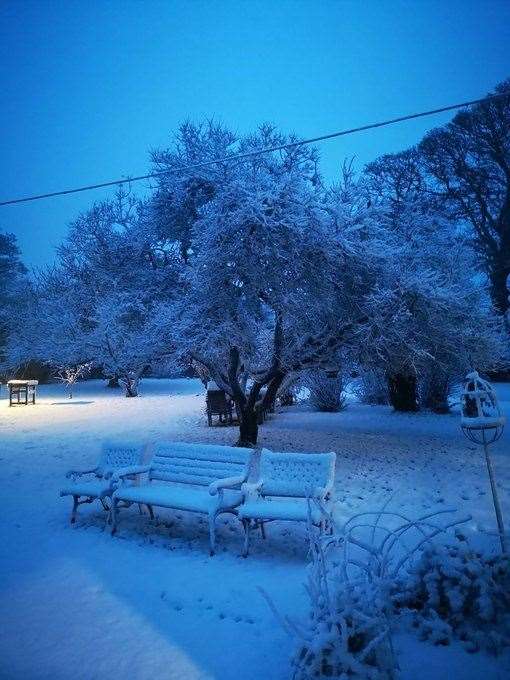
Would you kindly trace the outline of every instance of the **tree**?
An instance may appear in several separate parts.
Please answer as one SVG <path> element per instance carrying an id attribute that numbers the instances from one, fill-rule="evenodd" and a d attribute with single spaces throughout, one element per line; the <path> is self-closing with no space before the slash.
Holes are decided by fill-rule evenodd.
<path id="1" fill-rule="evenodd" d="M 34 360 L 49 366 L 54 375 L 70 386 L 77 380 L 83 366 L 89 365 L 91 359 L 87 354 L 86 337 L 90 327 L 87 316 L 83 314 L 82 293 L 73 281 L 69 281 L 64 271 L 54 266 L 40 273 L 33 279 L 24 299 L 24 304 L 19 309 L 20 321 L 16 335 L 9 344 L 8 360 L 10 365 L 17 366 Z"/>
<path id="2" fill-rule="evenodd" d="M 419 407 L 419 387 L 422 382 L 422 403 L 439 411 L 447 409 L 448 386 L 452 378 L 457 378 L 472 365 L 485 369 L 496 366 L 504 351 L 501 318 L 495 313 L 486 289 L 477 273 L 474 254 L 463 233 L 452 234 L 450 223 L 423 201 L 414 199 L 400 204 L 397 218 L 390 222 L 395 245 L 381 277 L 366 301 L 367 317 L 365 341 L 361 345 L 362 363 L 370 369 L 383 368 L 387 377 L 390 403 L 399 411 L 416 411 Z"/>
<path id="3" fill-rule="evenodd" d="M 475 244 L 490 282 L 490 291 L 494 306 L 503 315 L 509 307 L 506 290 L 506 280 L 510 272 L 510 79 L 495 87 L 495 93 L 508 92 L 508 96 L 482 102 L 459 112 L 450 123 L 427 134 L 418 147 L 422 168 L 432 197 L 441 201 L 449 215 L 455 220 L 469 224 L 473 231 Z"/>
<path id="4" fill-rule="evenodd" d="M 338 193 L 324 191 L 317 173 L 317 155 L 313 149 L 299 147 L 270 155 L 258 156 L 239 164 L 225 164 L 208 177 L 209 187 L 208 198 L 189 217 L 189 241 L 183 261 L 184 296 L 175 310 L 176 316 L 172 323 L 181 357 L 204 365 L 216 383 L 235 399 L 240 421 L 239 445 L 253 445 L 258 441 L 258 408 L 270 405 L 287 374 L 314 367 L 328 368 L 337 363 L 337 353 L 352 332 L 361 313 L 355 303 L 363 295 L 368 249 L 362 245 L 363 220 L 353 214 L 353 206 L 340 206 Z M 240 153 L 289 141 L 270 126 L 262 126 L 257 134 L 240 140 L 237 148 Z M 175 167 L 164 178 L 166 192 L 172 196 L 172 180 L 179 188 L 186 184 Z M 209 145 L 204 142 L 203 155 L 193 146 L 196 161 L 208 156 Z"/>
<path id="5" fill-rule="evenodd" d="M 97 302 L 91 319 L 92 327 L 86 338 L 86 346 L 89 353 L 103 369 L 106 376 L 116 376 L 125 389 L 126 397 L 138 397 L 139 383 L 142 375 L 169 350 L 169 339 L 161 330 L 161 316 L 166 316 L 166 310 L 155 303 L 148 305 L 142 299 L 143 294 L 132 291 L 107 295 Z"/>
<path id="6" fill-rule="evenodd" d="M 370 200 L 385 207 L 394 244 L 393 252 L 399 255 L 388 265 L 386 282 L 381 289 L 374 314 L 376 319 L 386 306 L 388 333 L 380 331 L 378 346 L 385 358 L 382 362 L 387 378 L 390 401 L 397 410 L 417 410 L 420 404 L 439 412 L 448 411 L 448 395 L 452 380 L 469 367 L 476 354 L 481 367 L 489 367 L 491 361 L 497 363 L 502 352 L 501 320 L 490 303 L 477 260 L 470 234 L 445 207 L 443 199 L 430 191 L 419 150 L 413 148 L 399 153 L 386 155 L 367 165 L 365 172 L 365 186 Z M 471 347 L 474 335 L 478 337 L 478 350 Z M 369 357 L 369 363 L 373 367 L 373 357 Z"/>
<path id="7" fill-rule="evenodd" d="M 57 367 L 56 378 L 65 385 L 70 399 L 74 398 L 73 397 L 74 386 L 80 378 L 84 378 L 90 371 L 93 365 L 92 361 L 85 363 L 80 363 L 73 365 L 67 365 L 65 364 L 60 367 Z"/>
<path id="8" fill-rule="evenodd" d="M 15 318 L 22 303 L 28 284 L 26 276 L 26 269 L 20 258 L 20 252 L 13 234 L 0 232 L 0 363 L 6 360 L 5 353 L 9 335 L 13 329 L 18 326 Z"/>
<path id="9" fill-rule="evenodd" d="M 50 363 L 61 376 L 74 376 L 80 367 L 91 362 L 102 368 L 108 378 L 116 377 L 124 384 L 127 396 L 137 396 L 140 376 L 159 357 L 161 332 L 155 321 L 172 298 L 177 280 L 170 251 L 162 250 L 151 231 L 144 204 L 121 189 L 113 200 L 95 204 L 72 223 L 66 239 L 59 249 L 56 265 L 42 273 L 35 282 L 32 298 L 26 312 L 31 319 L 30 332 L 22 342 L 12 349 L 12 356 L 18 359 L 38 358 Z"/>

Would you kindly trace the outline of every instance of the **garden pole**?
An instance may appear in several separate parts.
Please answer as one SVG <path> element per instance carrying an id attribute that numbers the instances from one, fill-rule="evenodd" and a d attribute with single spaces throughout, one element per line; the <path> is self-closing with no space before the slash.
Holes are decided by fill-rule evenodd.
<path id="1" fill-rule="evenodd" d="M 502 552 L 507 553 L 505 533 L 501 509 L 500 505 L 490 457 L 484 429 L 482 429 L 483 439 L 483 444 L 485 456 L 491 487 L 495 512 L 498 526 L 499 533 Z"/>

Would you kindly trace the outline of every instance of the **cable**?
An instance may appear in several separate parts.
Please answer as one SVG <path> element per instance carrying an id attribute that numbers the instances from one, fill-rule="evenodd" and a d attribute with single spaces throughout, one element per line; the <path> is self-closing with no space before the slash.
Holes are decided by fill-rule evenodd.
<path id="1" fill-rule="evenodd" d="M 179 170 L 184 171 L 206 167 L 221 163 L 250 158 L 259 155 L 292 148 L 340 137 L 363 131 L 382 127 L 405 121 L 432 115 L 492 100 L 510 95 L 510 90 L 505 92 L 487 96 L 482 98 L 426 111 L 398 117 L 384 121 L 365 125 L 307 139 L 288 143 L 276 146 L 224 157 L 186 166 Z M 0 206 L 32 201 L 102 188 L 130 183 L 163 176 L 174 170 L 167 170 L 133 177 L 88 185 L 81 187 L 25 197 L 0 201 Z"/>

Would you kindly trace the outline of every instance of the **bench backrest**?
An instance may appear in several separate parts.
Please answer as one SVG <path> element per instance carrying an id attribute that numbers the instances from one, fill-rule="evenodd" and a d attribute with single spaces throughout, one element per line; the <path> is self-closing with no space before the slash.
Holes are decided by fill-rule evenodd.
<path id="1" fill-rule="evenodd" d="M 230 407 L 227 401 L 225 393 L 223 390 L 207 390 L 206 400 L 207 408 L 213 414 L 223 413 L 229 409 Z"/>
<path id="2" fill-rule="evenodd" d="M 273 452 L 263 449 L 260 455 L 259 478 L 262 482 L 261 495 L 299 497 L 306 498 L 312 496 L 317 489 L 324 489 L 333 483 L 335 471 L 336 454 L 334 452 L 328 453 L 301 453 Z"/>
<path id="3" fill-rule="evenodd" d="M 217 445 L 194 443 L 168 442 L 159 442 L 156 446 L 149 475 L 149 479 L 207 486 L 216 480 L 231 477 L 239 477 L 247 478 L 252 453 L 251 449 Z"/>
<path id="4" fill-rule="evenodd" d="M 114 470 L 126 467 L 130 467 L 142 464 L 145 449 L 145 445 L 138 442 L 120 441 L 103 441 L 98 467 L 103 473 Z"/>

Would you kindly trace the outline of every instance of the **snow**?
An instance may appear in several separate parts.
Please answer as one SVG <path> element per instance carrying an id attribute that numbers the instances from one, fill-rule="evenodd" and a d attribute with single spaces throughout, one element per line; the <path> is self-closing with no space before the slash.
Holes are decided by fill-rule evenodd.
<path id="1" fill-rule="evenodd" d="M 266 541 L 254 532 L 249 558 L 241 559 L 242 533 L 239 523 L 229 516 L 219 519 L 217 555 L 209 558 L 207 520 L 200 515 L 157 508 L 155 522 L 131 509 L 121 511 L 119 535 L 111 538 L 98 504 L 80 507 L 76 526 L 69 525 L 70 499 L 57 496 L 69 469 L 95 466 L 102 441 L 118 438 L 153 443 L 162 439 L 232 445 L 237 435 L 236 427 L 206 427 L 203 388 L 197 380 L 143 380 L 140 398 L 126 399 L 120 390 L 106 389 L 101 381 L 78 383 L 74 399 L 66 399 L 61 385 L 40 386 L 37 405 L 9 408 L 4 391 L 0 403 L 0 462 L 2 466 L 2 537 L 0 553 L 0 678 L 90 679 L 107 677 L 203 679 L 287 679 L 295 643 L 280 627 L 256 587 L 264 588 L 280 612 L 295 619 L 305 617 L 308 604 L 304 589 L 306 563 L 305 528 L 301 523 L 271 523 Z M 497 551 L 494 512 L 482 451 L 460 434 L 460 415 L 394 414 L 389 408 L 351 403 L 343 413 L 313 413 L 303 406 L 291 407 L 272 417 L 260 430 L 260 444 L 275 451 L 337 451 L 336 492 L 338 517 L 345 518 L 358 511 L 378 508 L 393 493 L 393 506 L 415 516 L 433 508 L 452 506 L 474 515 L 468 530 L 477 544 Z M 509 655 L 495 659 L 482 654 L 469 655 L 458 645 L 437 648 L 405 632 L 395 638 L 403 680 L 440 680 L 449 678 L 501 680 L 510 672 Z M 491 448 L 504 514 L 510 522 L 508 432 Z M 510 385 L 497 385 L 502 410 L 509 415 Z"/>

